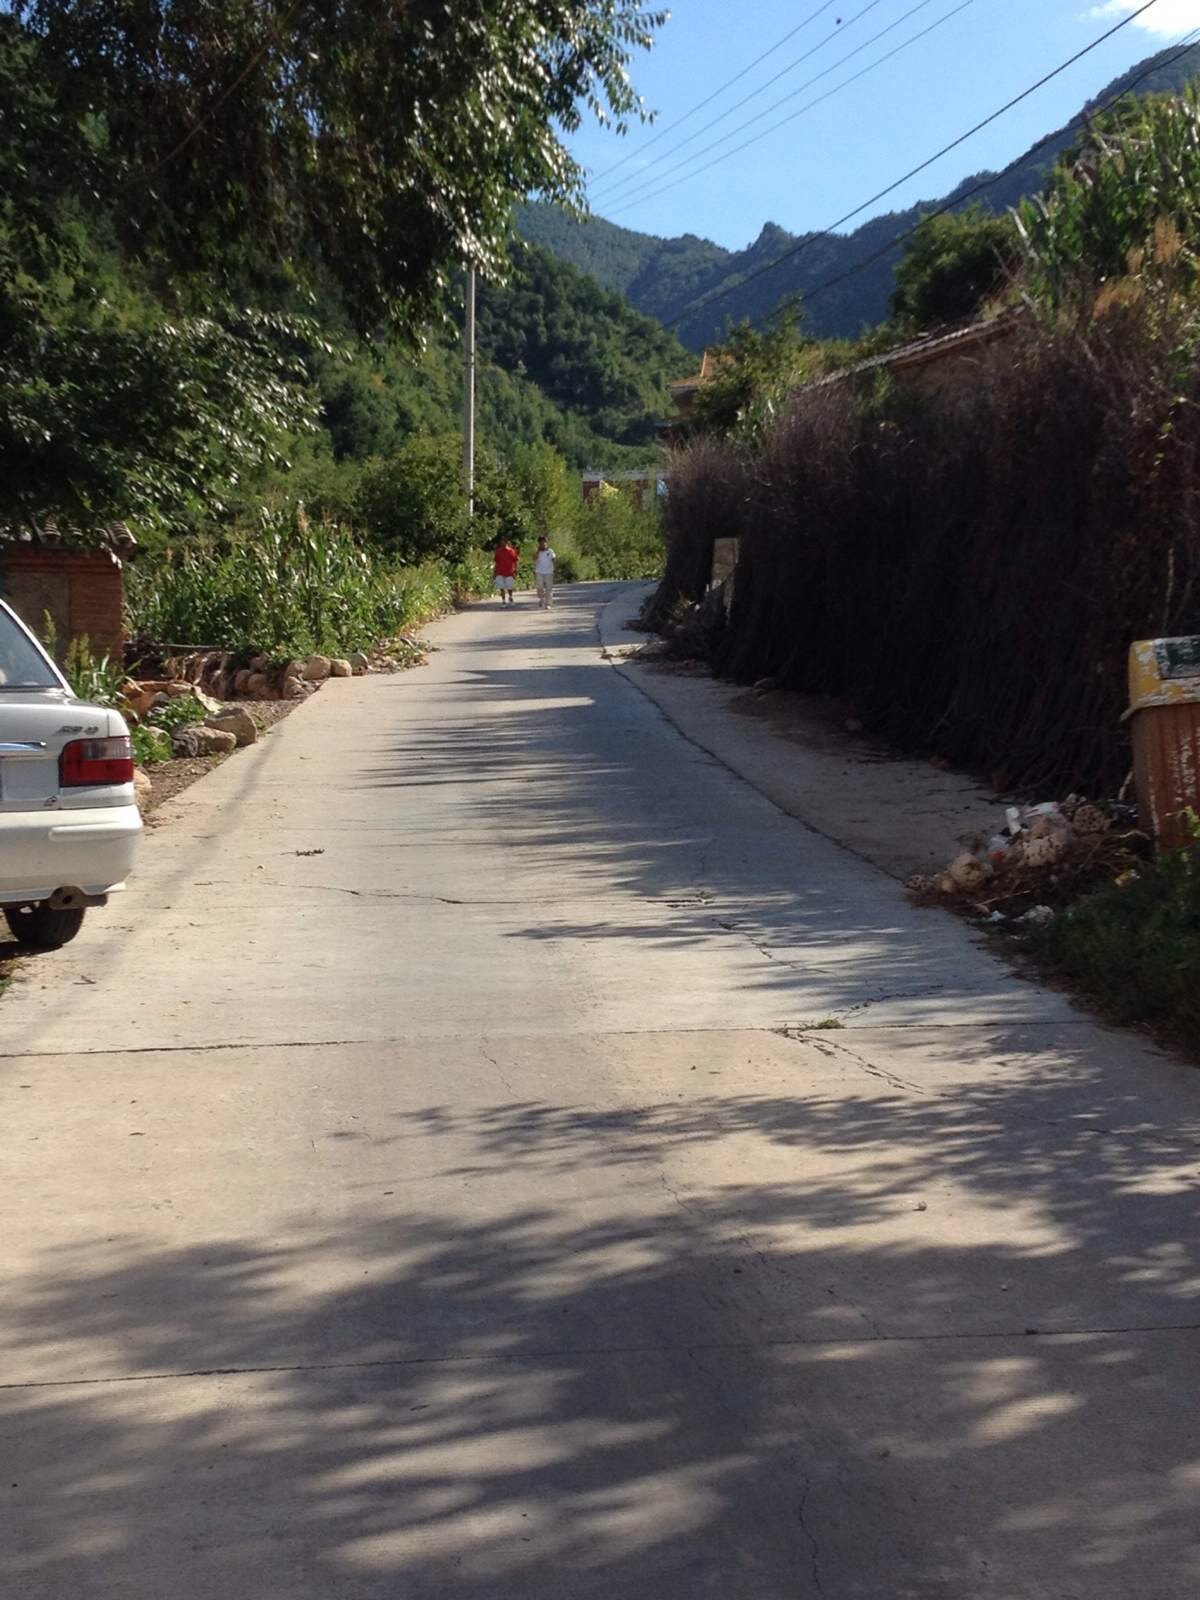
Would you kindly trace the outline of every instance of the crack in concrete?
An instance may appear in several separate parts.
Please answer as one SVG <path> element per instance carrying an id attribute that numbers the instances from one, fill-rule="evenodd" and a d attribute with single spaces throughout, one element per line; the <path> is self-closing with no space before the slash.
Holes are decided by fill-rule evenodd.
<path id="1" fill-rule="evenodd" d="M 824 1036 L 824 1030 L 819 1029 L 807 1032 L 786 1027 L 777 1031 L 778 1035 L 792 1042 L 803 1043 L 827 1058 L 845 1057 L 867 1075 L 878 1079 L 899 1090 L 921 1096 L 928 1096 L 931 1092 L 869 1061 L 847 1046 Z"/>
<path id="2" fill-rule="evenodd" d="M 198 1054 L 236 1050 L 279 1050 L 351 1047 L 379 1048 L 398 1047 L 426 1047 L 432 1042 L 447 1044 L 462 1041 L 478 1042 L 479 1033 L 463 1035 L 449 1034 L 279 1040 L 246 1040 L 200 1044 L 163 1044 L 72 1049 L 0 1051 L 0 1062 L 48 1059 L 190 1053 Z M 649 1038 L 661 1035 L 681 1037 L 770 1035 L 808 1043 L 815 1042 L 812 1034 L 786 1023 L 777 1026 L 741 1027 L 736 1026 L 616 1028 L 582 1030 L 578 1033 L 556 1033 L 555 1038 Z M 922 1030 L 966 1033 L 1013 1025 L 1011 1017 L 986 1017 L 962 1022 L 892 1022 L 871 1024 L 871 1030 L 901 1033 Z M 1015 1025 L 1031 1031 L 1093 1026 L 1091 1019 L 1081 1017 L 1065 1019 L 1027 1019 Z M 508 1038 L 552 1036 L 512 1034 Z"/>
<path id="3" fill-rule="evenodd" d="M 497 1058 L 490 1053 L 481 1043 L 479 1047 L 481 1055 L 493 1066 L 502 1085 L 514 1101 L 519 1098 L 517 1092 L 501 1066 Z"/>
<path id="4" fill-rule="evenodd" d="M 824 1594 L 820 1570 L 820 1551 L 817 1539 L 807 1520 L 807 1505 L 811 1491 L 811 1481 L 802 1471 L 801 1476 L 803 1487 L 798 1507 L 798 1518 L 801 1529 L 809 1543 L 810 1562 L 814 1588 L 817 1594 Z"/>
<path id="5" fill-rule="evenodd" d="M 1017 1328 L 989 1331 L 950 1331 L 943 1333 L 880 1335 L 871 1339 L 860 1336 L 699 1342 L 675 1345 L 650 1343 L 612 1346 L 568 1346 L 528 1351 L 412 1356 L 368 1360 L 229 1366 L 63 1379 L 35 1379 L 0 1383 L 0 1392 L 40 1389 L 79 1388 L 217 1377 L 397 1369 L 456 1364 L 473 1367 L 491 1361 L 509 1364 L 576 1358 L 691 1355 L 696 1351 L 733 1354 L 788 1349 L 830 1349 L 876 1344 L 905 1344 L 973 1342 L 999 1343 L 1015 1340 L 1075 1340 L 1092 1337 L 1139 1337 L 1200 1332 L 1200 1322 L 1193 1323 L 1056 1329 Z"/>

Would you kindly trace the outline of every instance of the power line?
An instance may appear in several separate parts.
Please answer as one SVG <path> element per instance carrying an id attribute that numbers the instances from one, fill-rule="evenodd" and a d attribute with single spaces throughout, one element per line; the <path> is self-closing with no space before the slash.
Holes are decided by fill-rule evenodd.
<path id="1" fill-rule="evenodd" d="M 925 221 L 950 213 L 989 189 L 1057 135 L 1051 134 L 1004 168 L 956 197 L 953 202 L 923 214 L 919 221 L 897 235 L 884 246 L 840 273 L 818 285 L 806 294 L 805 299 L 809 301 L 837 286 L 889 254 L 895 247 L 914 235 Z M 1195 49 L 1200 41 L 1200 27 L 1184 37 L 1187 42 L 1167 62 L 1159 62 L 1132 82 L 1118 95 L 1094 109 L 1088 115 L 1102 115 L 1128 96 L 1145 79 L 1170 66 Z"/>
<path id="2" fill-rule="evenodd" d="M 771 126 L 680 178 L 645 193 L 632 192 L 612 214 L 619 215 L 690 181 L 796 120 L 918 43 L 973 4 L 977 0 L 960 0 L 952 9 L 857 72 Z M 740 132 L 821 79 L 920 11 L 926 8 L 934 0 L 921 1 L 887 28 L 828 68 L 748 122 L 735 132 Z M 699 159 L 707 151 L 699 151 L 678 165 L 685 166 L 691 161 Z M 706 148 L 710 150 L 718 148 L 730 134 Z"/>
<path id="3" fill-rule="evenodd" d="M 1158 0 L 1146 0 L 1145 4 L 991 114 L 876 194 L 825 228 L 809 235 L 771 262 L 766 263 L 736 283 L 687 305 L 666 327 L 676 329 L 684 319 L 725 299 L 808 249 L 820 239 L 825 238 L 947 155 L 1053 80 L 1150 10 Z M 1024 153 L 1001 172 L 988 178 L 975 189 L 957 197 L 954 203 L 928 215 L 943 214 L 959 206 L 974 195 L 993 185 L 1029 155 L 1031 151 Z M 915 230 L 915 226 L 900 235 L 881 251 L 808 295 L 809 299 L 878 259 Z M 1147 71 L 1100 110 L 1107 109 L 1163 64 L 1159 64 Z M 1056 136 L 1052 134 L 1034 146 L 1034 151 Z"/>
<path id="4" fill-rule="evenodd" d="M 846 22 L 839 18 L 837 27 L 830 33 L 826 35 L 811 48 L 794 59 L 783 68 L 762 84 L 714 118 L 673 146 L 652 161 L 647 165 L 654 166 L 659 165 L 663 161 L 684 148 L 734 114 L 739 110 L 765 92 L 798 66 L 819 52 L 826 45 L 850 28 L 863 17 L 883 3 L 883 0 L 869 0 L 869 3 Z M 643 174 L 639 173 L 631 176 L 619 179 L 611 186 L 601 186 L 611 188 L 615 190 L 619 190 L 632 182 L 635 187 L 639 186 Z M 678 126 L 680 122 L 686 120 L 686 116 L 680 119 L 672 126 Z M 731 85 L 725 84 L 719 93 Z M 801 92 L 806 85 L 802 85 L 800 90 L 794 92 Z M 687 160 L 695 158 L 689 157 L 681 164 L 686 164 Z M 771 108 L 759 115 L 766 115 Z M 663 129 L 663 135 L 671 130 Z M 923 0 L 923 3 L 930 3 L 930 0 Z M 821 9 L 828 9 L 827 5 Z M 738 76 L 744 76 L 744 72 Z M 746 71 L 752 70 L 748 67 Z M 747 123 L 742 126 L 751 125 Z M 741 130 L 734 130 L 735 133 Z M 831 0 L 832 4 L 836 0 Z M 760 57 L 760 61 L 764 58 Z M 612 171 L 616 168 L 608 170 Z"/>
<path id="5" fill-rule="evenodd" d="M 600 182 L 633 160 L 644 151 L 676 129 L 742 79 L 833 6 L 838 0 L 825 0 L 816 10 L 794 27 L 748 65 L 642 144 L 639 149 L 630 152 L 612 166 L 595 175 L 594 182 Z"/>

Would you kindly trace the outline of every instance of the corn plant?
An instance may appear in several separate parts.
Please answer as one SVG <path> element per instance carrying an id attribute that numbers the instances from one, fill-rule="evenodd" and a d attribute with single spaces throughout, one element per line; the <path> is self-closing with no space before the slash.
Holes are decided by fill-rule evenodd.
<path id="1" fill-rule="evenodd" d="M 311 522 L 299 506 L 264 509 L 257 529 L 223 546 L 196 545 L 135 566 L 129 586 L 130 623 L 136 634 L 161 643 L 211 645 L 228 649 L 250 646 L 277 654 L 338 653 L 364 648 L 449 608 L 455 600 L 483 592 L 490 585 L 490 565 L 472 555 L 452 571 L 441 565 L 397 566 L 359 542 L 349 530 L 333 523 Z"/>
<path id="2" fill-rule="evenodd" d="M 1048 311 L 1072 309 L 1090 313 L 1139 298 L 1149 288 L 1163 289 L 1175 297 L 1190 295 L 1200 281 L 1200 91 L 1190 84 L 1180 96 L 1148 96 L 1099 120 L 1090 128 L 1081 148 L 1056 168 L 1043 196 L 1023 202 L 1015 214 L 1024 260 L 1023 283 L 1032 298 Z"/>

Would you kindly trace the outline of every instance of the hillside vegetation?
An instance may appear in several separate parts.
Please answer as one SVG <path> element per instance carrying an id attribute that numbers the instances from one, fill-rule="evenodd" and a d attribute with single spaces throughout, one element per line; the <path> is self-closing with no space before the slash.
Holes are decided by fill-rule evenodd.
<path id="1" fill-rule="evenodd" d="M 741 288 L 742 280 L 802 241 L 771 222 L 745 250 L 732 251 L 693 235 L 667 239 L 627 229 L 597 217 L 579 222 L 557 207 L 541 204 L 522 207 L 517 217 L 523 236 L 548 248 L 624 294 L 636 309 L 674 327 L 687 347 L 697 351 L 720 340 L 728 326 L 745 319 L 761 324 L 783 300 L 800 296 L 808 332 L 817 337 L 853 337 L 886 319 L 901 247 L 887 248 L 896 235 L 912 227 L 926 211 L 952 205 L 983 182 L 987 184 L 978 203 L 999 214 L 1041 190 L 1060 155 L 1078 140 L 1088 114 L 1147 73 L 1138 93 L 1178 91 L 1197 73 L 1200 47 L 1177 60 L 1175 50 L 1165 50 L 1128 70 L 1070 120 L 1002 175 L 981 173 L 965 178 L 948 196 L 875 218 L 852 233 L 810 237 L 799 256 Z M 843 283 L 814 297 L 816 287 L 868 260 L 876 251 L 883 254 Z M 724 297 L 710 309 L 687 310 L 695 300 L 719 293 Z"/>

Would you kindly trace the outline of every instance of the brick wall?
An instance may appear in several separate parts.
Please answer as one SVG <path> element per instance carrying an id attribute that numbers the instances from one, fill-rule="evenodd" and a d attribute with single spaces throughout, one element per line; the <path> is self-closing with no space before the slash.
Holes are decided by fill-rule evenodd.
<path id="1" fill-rule="evenodd" d="M 96 656 L 108 654 L 119 658 L 125 642 L 123 614 L 123 576 L 121 562 L 108 550 L 60 550 L 18 546 L 0 547 L 0 594 L 41 638 L 45 613 L 52 617 L 57 635 L 57 652 L 61 658 L 72 638 L 86 635 Z"/>

